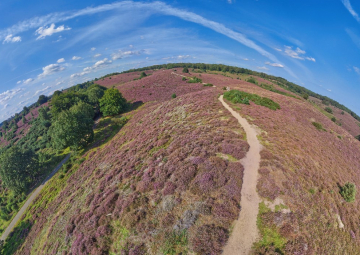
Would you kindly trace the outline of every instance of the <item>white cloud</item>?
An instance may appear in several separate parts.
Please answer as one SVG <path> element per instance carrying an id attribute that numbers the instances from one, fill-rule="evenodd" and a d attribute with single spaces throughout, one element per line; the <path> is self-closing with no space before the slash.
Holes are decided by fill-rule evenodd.
<path id="1" fill-rule="evenodd" d="M 360 23 L 360 18 L 359 16 L 352 7 L 350 1 L 351 0 L 342 0 L 342 4 L 343 3 L 345 7 L 356 20 L 356 21 Z"/>
<path id="2" fill-rule="evenodd" d="M 94 57 L 96 58 L 101 56 L 101 54 L 95 54 Z"/>
<path id="3" fill-rule="evenodd" d="M 82 58 L 78 56 L 74 56 L 73 55 L 72 60 L 78 60 L 82 59 Z"/>
<path id="4" fill-rule="evenodd" d="M 22 82 L 22 81 L 18 81 L 17 84 L 23 83 Z"/>
<path id="5" fill-rule="evenodd" d="M 61 58 L 57 60 L 57 63 L 60 63 L 65 62 L 65 59 L 63 58 Z"/>
<path id="6" fill-rule="evenodd" d="M 257 69 L 264 70 L 268 70 L 270 69 L 264 66 L 262 67 L 257 67 Z"/>
<path id="7" fill-rule="evenodd" d="M 284 65 L 277 63 L 273 63 L 267 62 L 264 64 L 269 65 L 274 67 L 278 67 L 283 68 L 284 66 Z"/>
<path id="8" fill-rule="evenodd" d="M 122 58 L 131 56 L 135 55 L 139 55 L 145 52 L 145 50 L 133 51 L 125 51 L 119 50 L 115 53 L 114 53 L 111 55 L 113 60 L 122 59 Z"/>
<path id="9" fill-rule="evenodd" d="M 96 62 L 93 66 L 87 67 L 83 69 L 83 72 L 75 73 L 70 76 L 70 78 L 75 78 L 83 76 L 102 67 L 106 66 L 112 63 L 112 61 L 107 59 L 108 58 L 103 58 L 105 59 Z"/>
<path id="10" fill-rule="evenodd" d="M 292 58 L 303 60 L 306 60 L 304 59 L 311 61 L 316 62 L 315 58 L 311 57 L 307 57 L 303 55 L 306 53 L 306 52 L 298 47 L 295 50 L 291 47 L 293 46 L 283 46 L 285 47 L 284 52 L 286 55 Z"/>
<path id="11" fill-rule="evenodd" d="M 355 66 L 353 66 L 354 71 L 359 75 L 360 75 L 360 68 L 359 68 Z"/>
<path id="12" fill-rule="evenodd" d="M 65 69 L 64 67 L 59 65 L 60 64 L 51 64 L 42 68 L 43 72 L 44 73 L 39 74 L 38 77 L 39 78 L 43 78 L 54 73 L 56 73 L 64 70 Z"/>
<path id="13" fill-rule="evenodd" d="M 177 59 L 181 60 L 186 59 L 192 57 L 189 55 L 180 55 L 176 57 L 178 58 Z"/>
<path id="14" fill-rule="evenodd" d="M 283 49 L 275 48 L 274 47 L 275 50 L 281 52 L 282 50 Z"/>
<path id="15" fill-rule="evenodd" d="M 8 43 L 21 42 L 21 37 L 19 36 L 15 36 L 14 38 L 12 34 L 10 34 L 6 36 L 3 42 L 3 44 Z"/>
<path id="16" fill-rule="evenodd" d="M 18 89 L 10 90 L 8 90 L 2 93 L 0 93 L 0 104 L 4 105 L 7 102 L 11 99 L 16 95 L 22 91 L 24 89 L 19 88 Z"/>
<path id="17" fill-rule="evenodd" d="M 35 80 L 31 78 L 28 79 L 24 80 L 23 81 L 24 84 L 28 84 L 33 81 Z"/>
<path id="18" fill-rule="evenodd" d="M 51 88 L 50 86 L 46 86 L 48 87 L 43 88 L 45 89 L 37 90 L 34 95 L 36 95 L 46 91 L 47 90 Z"/>
<path id="19" fill-rule="evenodd" d="M 249 61 L 249 59 L 247 58 L 245 58 L 242 60 Z"/>
<path id="20" fill-rule="evenodd" d="M 91 51 L 95 51 L 96 49 L 97 48 L 93 47 L 92 46 Z"/>
<path id="21" fill-rule="evenodd" d="M 63 26 L 65 25 L 58 26 L 56 29 L 54 23 L 53 23 L 48 27 L 46 27 L 46 26 L 38 28 L 35 33 L 36 35 L 40 35 L 36 38 L 36 40 L 43 39 L 47 36 L 51 36 L 52 34 L 57 33 L 68 30 L 72 29 L 68 27 Z"/>

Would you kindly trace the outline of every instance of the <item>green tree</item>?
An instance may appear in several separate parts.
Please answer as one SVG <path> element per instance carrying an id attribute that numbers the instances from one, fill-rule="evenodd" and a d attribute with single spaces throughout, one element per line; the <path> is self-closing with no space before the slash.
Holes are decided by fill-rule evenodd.
<path id="1" fill-rule="evenodd" d="M 48 98 L 44 95 L 40 95 L 37 102 L 38 105 L 41 105 L 47 102 L 48 100 Z"/>
<path id="2" fill-rule="evenodd" d="M 127 103 L 126 100 L 118 90 L 114 88 L 105 91 L 104 95 L 100 100 L 100 110 L 103 114 L 105 116 L 109 116 L 118 114 L 122 113 L 125 109 Z"/>
<path id="3" fill-rule="evenodd" d="M 52 100 L 51 101 L 51 110 L 52 116 L 56 116 L 61 112 L 65 110 L 68 110 L 73 106 L 82 101 L 87 103 L 89 100 L 88 101 L 88 96 L 86 94 L 70 91 L 70 92 L 58 94 L 57 96 L 53 96 Z"/>
<path id="4" fill-rule="evenodd" d="M 25 124 L 26 123 L 26 119 L 25 116 L 22 116 L 22 123 Z"/>
<path id="5" fill-rule="evenodd" d="M 356 191 L 356 187 L 354 183 L 347 182 L 345 185 L 340 188 L 340 192 L 341 196 L 345 199 L 345 201 L 349 202 L 353 202 L 355 201 Z"/>
<path id="6" fill-rule="evenodd" d="M 18 194 L 27 191 L 29 185 L 35 178 L 39 172 L 39 167 L 37 155 L 33 151 L 29 150 L 22 151 L 21 149 L 16 146 L 13 146 L 2 154 L 0 161 L 0 174 L 2 182 L 5 186 L 13 191 Z"/>
<path id="7" fill-rule="evenodd" d="M 184 73 L 189 73 L 189 71 L 187 67 L 184 67 L 182 71 Z"/>
<path id="8" fill-rule="evenodd" d="M 78 105 L 74 106 L 69 110 L 65 110 L 60 113 L 57 117 L 56 121 L 52 125 L 49 130 L 49 134 L 52 139 L 53 146 L 57 149 L 63 149 L 70 146 L 71 148 L 75 150 L 83 148 L 92 141 L 94 137 L 94 133 L 92 128 L 94 124 L 93 119 L 89 116 L 92 109 L 92 107 L 83 103 L 79 103 Z"/>

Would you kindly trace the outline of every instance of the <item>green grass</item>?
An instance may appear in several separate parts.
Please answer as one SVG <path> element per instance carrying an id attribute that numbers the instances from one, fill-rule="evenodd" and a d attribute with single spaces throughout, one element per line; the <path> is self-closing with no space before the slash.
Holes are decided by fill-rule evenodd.
<path id="1" fill-rule="evenodd" d="M 255 94 L 252 94 L 237 90 L 232 90 L 224 93 L 224 98 L 234 103 L 250 104 L 249 101 L 251 101 L 256 104 L 259 105 L 264 106 L 272 110 L 275 110 L 280 109 L 280 105 L 272 100 L 268 98 L 264 97 L 261 97 Z"/>
<path id="2" fill-rule="evenodd" d="M 213 87 L 213 84 L 207 83 L 202 86 L 209 87 Z"/>
<path id="3" fill-rule="evenodd" d="M 182 230 L 184 231 L 178 232 L 173 231 L 173 232 L 169 234 L 166 240 L 160 250 L 161 250 L 161 254 L 167 255 L 186 254 L 188 253 L 187 249 L 188 241 L 187 230 Z"/>
<path id="4" fill-rule="evenodd" d="M 265 223 L 262 218 L 262 215 L 267 213 L 271 213 L 271 209 L 267 208 L 264 202 L 259 203 L 259 213 L 257 219 L 257 225 L 261 235 L 261 239 L 256 243 L 254 245 L 255 248 L 259 248 L 274 247 L 276 252 L 280 254 L 284 254 L 284 249 L 287 242 L 287 239 L 283 237 L 279 234 L 278 229 L 274 226 L 270 226 L 266 224 Z"/>
<path id="5" fill-rule="evenodd" d="M 259 87 L 263 88 L 269 91 L 283 95 L 295 98 L 299 98 L 291 94 L 275 89 L 273 85 L 265 84 L 263 83 L 259 85 Z"/>
<path id="6" fill-rule="evenodd" d="M 196 77 L 194 77 L 190 78 L 187 82 L 188 83 L 202 83 L 202 80 L 200 78 Z"/>
<path id="7" fill-rule="evenodd" d="M 110 253 L 108 254 L 113 255 L 121 254 L 122 250 L 128 250 L 126 246 L 127 240 L 130 236 L 130 231 L 126 228 L 121 225 L 120 221 L 116 220 L 118 221 L 114 221 L 112 225 L 112 230 L 114 239 L 112 243 L 112 245 L 110 249 Z"/>

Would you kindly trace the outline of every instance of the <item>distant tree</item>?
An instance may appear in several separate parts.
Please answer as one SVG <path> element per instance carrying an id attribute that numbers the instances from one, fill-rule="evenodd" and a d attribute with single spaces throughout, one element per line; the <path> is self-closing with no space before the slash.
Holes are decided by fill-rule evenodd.
<path id="1" fill-rule="evenodd" d="M 309 95 L 307 93 L 303 93 L 305 94 L 302 94 L 302 97 L 306 100 L 310 99 L 309 98 Z"/>
<path id="2" fill-rule="evenodd" d="M 332 114 L 333 112 L 332 108 L 328 107 L 327 108 L 326 106 L 325 111 Z"/>
<path id="3" fill-rule="evenodd" d="M 112 88 L 105 91 L 104 95 L 100 100 L 100 111 L 104 114 L 102 115 L 106 116 L 114 115 L 122 113 L 125 109 L 127 103 L 126 100 L 118 90 L 114 88 Z"/>
<path id="4" fill-rule="evenodd" d="M 48 98 L 44 95 L 40 95 L 37 102 L 38 105 L 41 105 L 47 102 L 48 100 Z"/>
<path id="5" fill-rule="evenodd" d="M 42 107 L 38 110 L 40 120 L 42 121 L 46 121 L 50 120 L 50 117 L 48 113 L 48 108 Z"/>
<path id="6" fill-rule="evenodd" d="M 61 93 L 62 95 L 62 92 L 58 90 L 53 93 L 53 98 L 55 95 L 55 97 L 60 95 Z"/>
<path id="7" fill-rule="evenodd" d="M 99 105 L 99 102 L 100 100 L 103 96 L 106 89 L 106 88 L 96 84 L 94 84 L 87 89 L 86 93 L 88 96 L 89 102 L 94 105 L 97 106 Z"/>
<path id="8" fill-rule="evenodd" d="M 187 67 L 184 67 L 182 71 L 184 73 L 189 73 L 189 71 Z"/>
<path id="9" fill-rule="evenodd" d="M 33 151 L 29 150 L 23 151 L 19 148 L 17 146 L 13 146 L 2 154 L 0 161 L 0 175 L 3 185 L 18 194 L 27 191 L 29 185 L 39 173 L 39 167 L 37 155 Z"/>
<path id="10" fill-rule="evenodd" d="M 22 123 L 25 124 L 26 123 L 26 119 L 25 116 L 22 116 Z"/>
<path id="11" fill-rule="evenodd" d="M 140 75 L 140 79 L 146 77 L 147 76 L 145 72 L 142 72 Z"/>
<path id="12" fill-rule="evenodd" d="M 334 117 L 333 117 L 330 119 L 334 122 L 336 122 L 336 118 Z"/>
<path id="13" fill-rule="evenodd" d="M 87 95 L 86 94 L 70 91 L 72 92 L 62 93 L 53 97 L 51 101 L 51 112 L 53 117 L 55 117 L 61 112 L 65 110 L 68 110 L 73 106 L 82 101 L 87 103 L 89 100 Z"/>
<path id="14" fill-rule="evenodd" d="M 93 119 L 89 116 L 92 109 L 92 107 L 83 103 L 79 103 L 78 105 L 74 106 L 69 110 L 65 110 L 60 113 L 57 117 L 56 121 L 52 125 L 49 130 L 49 134 L 52 138 L 53 145 L 57 149 L 63 149 L 70 146 L 71 148 L 75 150 L 83 148 L 93 140 L 94 136 L 93 127 L 94 123 Z"/>
<path id="15" fill-rule="evenodd" d="M 25 106 L 24 105 L 23 110 L 24 115 L 28 114 L 30 110 L 29 109 L 29 108 Z"/>

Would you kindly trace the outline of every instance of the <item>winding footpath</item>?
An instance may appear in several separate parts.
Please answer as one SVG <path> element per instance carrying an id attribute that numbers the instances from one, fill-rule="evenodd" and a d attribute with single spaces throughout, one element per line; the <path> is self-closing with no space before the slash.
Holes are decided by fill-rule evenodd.
<path id="1" fill-rule="evenodd" d="M 21 208 L 17 214 L 13 219 L 0 238 L 0 240 L 5 241 L 6 239 L 22 216 L 25 211 L 38 195 L 44 187 L 46 184 L 53 176 L 62 166 L 70 158 L 70 154 L 68 154 L 58 165 L 48 176 L 41 184 L 40 186 L 36 188 L 29 198 Z"/>
<path id="2" fill-rule="evenodd" d="M 247 136 L 247 141 L 250 146 L 250 148 L 245 157 L 240 161 L 244 167 L 244 173 L 241 194 L 241 201 L 240 203 L 241 209 L 239 217 L 236 221 L 230 237 L 223 251 L 223 255 L 247 255 L 251 252 L 252 244 L 258 240 L 259 235 L 256 223 L 259 207 L 260 199 L 256 190 L 259 166 L 260 164 L 260 152 L 262 147 L 257 137 L 257 133 L 254 127 L 249 124 L 246 119 L 242 117 L 227 104 L 223 99 L 223 95 L 221 95 L 219 99 L 223 105 L 238 121 L 245 131 Z"/>

